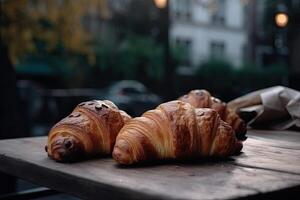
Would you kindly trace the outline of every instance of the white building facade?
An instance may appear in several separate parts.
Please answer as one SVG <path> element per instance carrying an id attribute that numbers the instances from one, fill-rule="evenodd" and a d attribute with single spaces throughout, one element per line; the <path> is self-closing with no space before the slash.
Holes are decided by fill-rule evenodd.
<path id="1" fill-rule="evenodd" d="M 181 45 L 187 52 L 187 60 L 184 65 L 185 67 L 193 69 L 197 68 L 202 62 L 211 58 L 212 57 L 219 58 L 223 58 L 231 62 L 236 67 L 242 66 L 246 46 L 247 44 L 247 32 L 245 24 L 245 17 L 243 1 L 239 0 L 170 0 L 170 13 L 171 17 L 170 38 L 172 44 Z"/>

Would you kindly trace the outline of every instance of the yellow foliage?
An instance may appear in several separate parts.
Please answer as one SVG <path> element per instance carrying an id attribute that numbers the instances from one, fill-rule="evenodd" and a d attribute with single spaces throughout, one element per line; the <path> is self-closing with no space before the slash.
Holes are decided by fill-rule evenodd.
<path id="1" fill-rule="evenodd" d="M 3 21 L 1 25 L 1 40 L 5 42 L 8 45 L 11 58 L 15 61 L 21 56 L 28 53 L 32 53 L 36 51 L 34 39 L 41 40 L 46 43 L 47 51 L 51 52 L 55 48 L 58 43 L 62 43 L 68 52 L 86 54 L 90 60 L 94 61 L 91 49 L 91 35 L 87 30 L 83 21 L 84 17 L 93 15 L 100 19 L 104 20 L 110 17 L 107 6 L 107 0 L 21 0 L 6 0 L 1 2 L 1 13 Z"/>

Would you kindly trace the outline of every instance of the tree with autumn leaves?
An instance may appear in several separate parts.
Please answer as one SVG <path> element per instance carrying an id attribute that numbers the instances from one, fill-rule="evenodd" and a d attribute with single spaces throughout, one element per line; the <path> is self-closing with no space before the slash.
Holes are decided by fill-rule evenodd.
<path id="1" fill-rule="evenodd" d="M 65 77 L 71 81 L 69 87 L 96 87 L 104 85 L 112 80 L 123 79 L 138 79 L 149 82 L 156 80 L 157 84 L 164 77 L 163 72 L 163 52 L 161 43 L 147 31 L 150 27 L 148 22 L 144 23 L 147 17 L 137 18 L 130 10 L 126 10 L 126 16 L 119 16 L 113 8 L 114 1 L 99 0 L 1 0 L 1 39 L 9 48 L 9 54 L 16 66 L 30 60 L 30 66 L 37 62 L 48 63 L 53 68 L 57 68 L 62 65 L 64 70 L 70 69 L 68 73 Z M 142 3 L 136 4 L 140 1 L 129 1 L 132 5 L 136 5 L 135 10 L 145 16 L 151 16 L 146 13 L 153 12 L 154 7 L 146 6 Z M 137 31 L 138 29 L 147 30 L 143 32 Z M 124 21 L 120 23 L 114 23 L 120 21 Z M 130 23 L 130 27 L 125 24 Z"/>
<path id="2" fill-rule="evenodd" d="M 58 46 L 62 46 L 68 54 L 77 53 L 88 56 L 92 50 L 91 35 L 87 30 L 83 22 L 83 18 L 90 15 L 98 15 L 99 19 L 106 20 L 109 16 L 106 0 L 89 0 L 88 3 L 84 0 L 45 0 L 41 1 L 37 0 L 1 0 L 1 40 L 8 46 L 10 55 L 13 61 L 16 62 L 24 55 L 31 53 L 36 53 L 40 50 L 38 45 L 42 44 L 48 53 L 55 51 Z"/>

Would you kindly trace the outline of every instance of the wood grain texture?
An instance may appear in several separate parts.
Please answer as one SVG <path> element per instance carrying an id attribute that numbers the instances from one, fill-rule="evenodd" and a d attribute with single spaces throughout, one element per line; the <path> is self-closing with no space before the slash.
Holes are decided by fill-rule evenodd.
<path id="1" fill-rule="evenodd" d="M 0 170 L 40 185 L 48 187 L 86 199 L 232 199 L 276 191 L 288 188 L 300 186 L 300 133 L 290 132 L 249 131 L 249 137 L 244 145 L 243 154 L 224 161 L 215 161 L 176 163 L 161 162 L 150 165 L 123 168 L 110 158 L 105 158 L 70 164 L 57 163 L 48 158 L 43 148 L 47 140 L 46 137 L 5 140 L 0 141 Z"/>

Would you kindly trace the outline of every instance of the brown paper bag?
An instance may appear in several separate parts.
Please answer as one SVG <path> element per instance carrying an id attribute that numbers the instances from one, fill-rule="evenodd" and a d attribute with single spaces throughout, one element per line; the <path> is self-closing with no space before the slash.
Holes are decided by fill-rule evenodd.
<path id="1" fill-rule="evenodd" d="M 286 87 L 280 86 L 276 86 L 274 87 L 268 88 L 256 91 L 243 96 L 233 100 L 228 103 L 228 107 L 234 110 L 243 118 L 247 121 L 249 126 L 254 127 L 265 128 L 277 130 L 282 130 L 287 129 L 294 126 L 300 128 L 300 92 Z"/>

